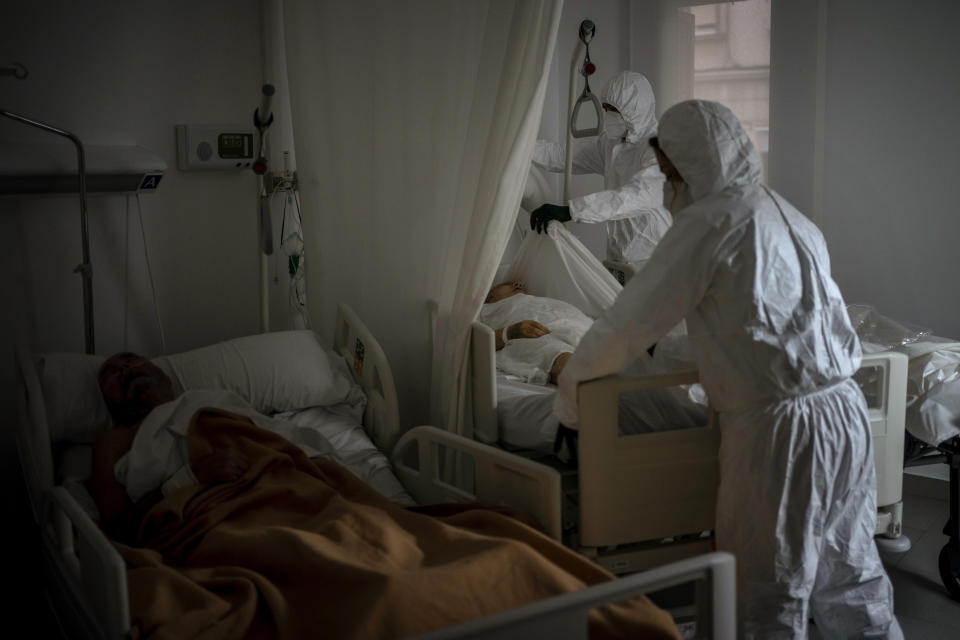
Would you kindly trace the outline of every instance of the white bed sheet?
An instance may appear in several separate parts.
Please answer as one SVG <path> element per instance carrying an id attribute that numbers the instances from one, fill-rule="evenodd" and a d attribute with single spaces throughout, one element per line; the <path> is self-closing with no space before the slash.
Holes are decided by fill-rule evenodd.
<path id="1" fill-rule="evenodd" d="M 314 408 L 277 414 L 271 417 L 286 420 L 302 428 L 314 429 L 334 447 L 339 461 L 359 478 L 390 500 L 405 505 L 415 505 L 416 503 L 397 478 L 386 455 L 377 449 L 364 430 L 356 415 L 356 407 L 346 404 Z M 59 481 L 94 521 L 100 520 L 96 505 L 86 486 L 91 473 L 92 445 L 68 445 L 60 450 L 57 457 L 57 464 Z"/>
<path id="2" fill-rule="evenodd" d="M 351 409 L 343 404 L 330 407 L 315 407 L 300 411 L 277 414 L 273 417 L 287 420 L 299 426 L 314 428 L 329 441 L 336 451 L 338 459 L 354 474 L 387 498 L 400 504 L 413 505 L 417 504 L 404 488 L 395 474 L 387 456 L 374 445 L 355 416 L 350 415 Z"/>
<path id="3" fill-rule="evenodd" d="M 497 412 L 499 436 L 501 443 L 507 447 L 546 452 L 553 452 L 553 435 L 557 430 L 558 421 L 552 412 L 554 396 L 557 388 L 553 385 L 542 385 L 525 382 L 517 377 L 497 371 Z"/>

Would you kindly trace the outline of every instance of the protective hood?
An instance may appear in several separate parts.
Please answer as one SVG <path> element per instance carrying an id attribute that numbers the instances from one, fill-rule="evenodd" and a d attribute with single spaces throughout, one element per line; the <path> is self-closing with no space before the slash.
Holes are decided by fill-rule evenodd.
<path id="1" fill-rule="evenodd" d="M 752 143 L 738 120 L 728 108 L 718 103 L 699 100 L 689 100 L 677 104 L 668 109 L 661 118 L 658 135 L 659 145 L 688 185 L 691 203 L 733 186 L 759 183 L 762 173 L 761 161 Z"/>
<path id="2" fill-rule="evenodd" d="M 623 71 L 615 76 L 608 82 L 603 91 L 602 101 L 616 107 L 625 120 L 627 127 L 626 141 L 633 142 L 656 135 L 657 127 L 657 121 L 655 115 L 655 100 L 652 88 L 649 82 L 642 74 L 629 71 Z"/>

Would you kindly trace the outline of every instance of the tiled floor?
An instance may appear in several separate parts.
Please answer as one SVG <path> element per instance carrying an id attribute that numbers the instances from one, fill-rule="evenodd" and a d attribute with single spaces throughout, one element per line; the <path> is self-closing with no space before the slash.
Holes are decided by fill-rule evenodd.
<path id="1" fill-rule="evenodd" d="M 960 639 L 960 602 L 950 598 L 939 576 L 938 555 L 948 539 L 942 531 L 949 514 L 949 486 L 948 482 L 904 474 L 904 529 L 912 543 L 911 549 L 905 553 L 884 557 L 884 562 L 894 586 L 895 611 L 907 639 Z"/>
<path id="2" fill-rule="evenodd" d="M 904 512 L 903 517 L 905 534 L 910 538 L 912 545 L 908 552 L 896 554 L 881 554 L 894 588 L 894 606 L 896 615 L 907 640 L 957 640 L 960 636 L 960 603 L 950 598 L 941 581 L 938 568 L 938 554 L 948 539 L 942 532 L 949 513 L 949 486 L 947 482 L 905 474 L 903 492 Z M 821 638 L 815 628 L 811 628 L 810 638 Z"/>

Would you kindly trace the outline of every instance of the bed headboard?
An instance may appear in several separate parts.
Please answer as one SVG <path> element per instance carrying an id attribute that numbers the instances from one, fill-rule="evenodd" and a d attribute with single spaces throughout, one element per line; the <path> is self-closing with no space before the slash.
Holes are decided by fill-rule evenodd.
<path id="1" fill-rule="evenodd" d="M 400 435 L 399 410 L 396 389 L 388 360 L 380 345 L 366 326 L 348 305 L 340 303 L 337 310 L 334 344 L 334 349 L 346 362 L 356 382 L 361 385 L 367 396 L 367 406 L 363 421 L 365 429 L 372 440 L 382 451 L 389 452 Z"/>

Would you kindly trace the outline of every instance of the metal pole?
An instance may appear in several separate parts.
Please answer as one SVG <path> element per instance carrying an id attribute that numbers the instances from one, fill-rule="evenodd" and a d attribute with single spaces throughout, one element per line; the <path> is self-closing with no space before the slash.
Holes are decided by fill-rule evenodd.
<path id="1" fill-rule="evenodd" d="M 81 222 L 82 256 L 82 263 L 74 269 L 75 273 L 79 272 L 82 278 L 83 294 L 85 341 L 85 350 L 88 355 L 95 352 L 92 282 L 92 266 L 90 262 L 87 214 L 85 170 L 85 157 L 82 143 L 74 134 L 45 123 L 31 119 L 19 114 L 0 109 L 0 114 L 11 119 L 67 138 L 73 142 L 77 151 Z"/>
<path id="2" fill-rule="evenodd" d="M 570 198 L 570 185 L 574 152 L 573 148 L 572 115 L 576 101 L 577 81 L 580 57 L 585 49 L 585 44 L 578 38 L 571 60 L 568 96 L 568 106 L 566 118 L 566 129 L 565 166 L 563 189 L 563 205 L 568 205 Z"/>

